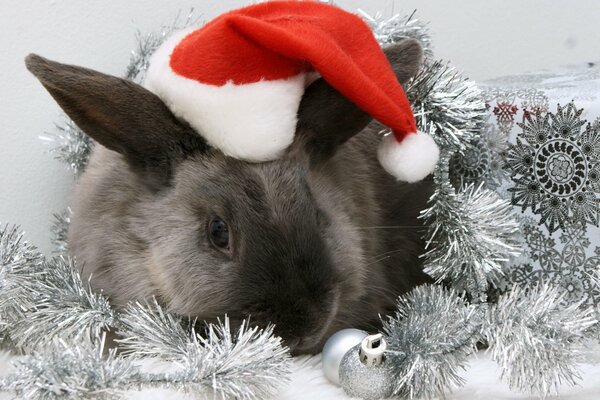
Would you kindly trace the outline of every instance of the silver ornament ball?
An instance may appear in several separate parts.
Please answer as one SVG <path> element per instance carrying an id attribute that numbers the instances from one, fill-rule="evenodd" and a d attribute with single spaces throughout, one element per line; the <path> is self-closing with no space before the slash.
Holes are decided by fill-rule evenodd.
<path id="1" fill-rule="evenodd" d="M 342 359 L 347 352 L 355 346 L 361 343 L 363 339 L 367 336 L 367 332 L 357 329 L 350 329 L 341 330 L 332 335 L 326 342 L 323 348 L 322 355 L 322 366 L 325 377 L 331 382 L 337 385 L 340 385 L 340 379 L 339 372 Z"/>
<path id="2" fill-rule="evenodd" d="M 384 361 L 378 365 L 369 366 L 360 360 L 361 343 L 346 353 L 341 362 L 339 370 L 340 383 L 346 394 L 354 398 L 360 398 L 366 400 L 372 400 L 388 398 L 393 395 L 393 389 L 394 377 L 391 367 Z"/>

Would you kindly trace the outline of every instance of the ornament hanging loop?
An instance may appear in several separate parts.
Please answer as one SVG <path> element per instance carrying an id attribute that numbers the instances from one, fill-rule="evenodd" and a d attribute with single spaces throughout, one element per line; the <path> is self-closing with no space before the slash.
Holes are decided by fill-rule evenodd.
<path id="1" fill-rule="evenodd" d="M 371 367 L 381 365 L 383 361 L 384 352 L 386 351 L 387 345 L 381 333 L 377 333 L 379 334 L 370 335 L 364 338 L 361 344 L 359 352 L 359 357 L 360 361 L 368 367 Z"/>

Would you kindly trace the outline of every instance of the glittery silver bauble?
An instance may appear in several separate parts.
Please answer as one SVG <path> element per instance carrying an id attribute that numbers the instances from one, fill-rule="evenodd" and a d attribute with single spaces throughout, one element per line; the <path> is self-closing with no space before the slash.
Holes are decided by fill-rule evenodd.
<path id="1" fill-rule="evenodd" d="M 372 350 L 369 345 L 369 339 L 379 340 L 383 341 L 380 335 L 372 335 L 365 338 L 362 343 L 355 346 L 346 353 L 342 359 L 339 370 L 340 384 L 348 396 L 368 400 L 372 400 L 388 398 L 392 396 L 393 392 L 394 377 L 392 369 L 382 356 L 385 349 L 385 342 L 383 342 L 383 347 L 377 356 Z M 364 354 L 366 349 L 369 354 Z"/>
<path id="2" fill-rule="evenodd" d="M 340 364 L 345 354 L 352 348 L 358 344 L 360 344 L 367 335 L 367 333 L 358 329 L 344 329 L 337 332 L 328 339 L 323 347 L 322 356 L 322 366 L 325 377 L 334 384 L 340 385 L 339 372 Z"/>

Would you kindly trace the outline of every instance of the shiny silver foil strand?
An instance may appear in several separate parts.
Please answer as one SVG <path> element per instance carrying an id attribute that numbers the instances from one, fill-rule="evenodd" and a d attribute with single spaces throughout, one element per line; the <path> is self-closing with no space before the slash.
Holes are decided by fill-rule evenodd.
<path id="1" fill-rule="evenodd" d="M 86 290 L 72 260 L 62 257 L 47 260 L 32 246 L 23 241 L 23 236 L 16 227 L 0 231 L 0 272 L 1 282 L 0 309 L 4 328 L 12 344 L 21 351 L 31 351 L 44 346 L 58 338 L 73 339 L 88 335 L 95 336 L 114 323 L 115 316 L 107 300 L 102 296 Z"/>
<path id="2" fill-rule="evenodd" d="M 432 51 L 432 45 L 430 33 L 427 24 L 416 17 L 416 10 L 408 15 L 394 14 L 389 17 L 384 17 L 380 12 L 373 15 L 369 14 L 362 9 L 358 9 L 358 13 L 371 28 L 376 39 L 383 46 L 390 44 L 396 43 L 406 38 L 412 38 L 417 40 L 421 43 L 426 58 L 431 58 L 433 54 Z"/>
<path id="3" fill-rule="evenodd" d="M 489 284 L 497 283 L 510 256 L 516 256 L 521 253 L 520 242 L 517 237 L 519 227 L 508 201 L 501 199 L 497 193 L 480 185 L 469 185 L 457 191 L 450 182 L 449 173 L 449 161 L 452 155 L 449 151 L 443 150 L 434 176 L 435 188 L 428 208 L 422 212 L 420 217 L 427 222 L 426 247 L 427 251 L 424 255 L 424 270 L 438 281 L 448 281 L 457 289 L 467 291 L 475 302 L 485 302 Z"/>
<path id="4" fill-rule="evenodd" d="M 497 303 L 490 306 L 486 316 L 486 326 L 483 333 L 489 345 L 492 359 L 500 365 L 502 377 L 512 389 L 517 389 L 523 392 L 544 397 L 558 392 L 558 385 L 564 383 L 575 385 L 580 378 L 577 368 L 580 357 L 581 344 L 586 330 L 597 324 L 593 308 L 582 309 L 580 304 L 565 304 L 560 288 L 541 283 L 532 287 L 526 288 L 516 286 L 508 293 L 500 297 Z"/>
<path id="5" fill-rule="evenodd" d="M 61 340 L 56 340 L 47 347 L 34 351 L 30 355 L 20 358 L 14 362 L 15 371 L 0 381 L 0 389 L 14 393 L 15 398 L 32 400 L 71 399 L 87 399 L 110 400 L 122 398 L 127 389 L 138 389 L 142 376 L 135 365 L 128 360 L 118 357 L 115 350 L 111 350 L 105 353 L 103 347 L 103 341 L 99 339 L 94 341 L 82 340 L 75 345 Z"/>
<path id="6" fill-rule="evenodd" d="M 116 316 L 106 297 L 92 291 L 83 283 L 73 260 L 61 256 L 45 261 L 42 265 L 42 270 L 32 273 L 27 269 L 13 270 L 12 277 L 20 282 L 28 281 L 25 291 L 15 290 L 6 291 L 2 296 L 13 301 L 18 312 L 9 316 L 11 323 L 9 331 L 13 344 L 22 351 L 31 351 L 42 348 L 55 339 L 63 339 L 75 343 L 81 339 L 96 337 L 116 323 Z"/>
<path id="7" fill-rule="evenodd" d="M 481 325 L 481 313 L 479 307 L 469 305 L 464 298 L 452 289 L 446 289 L 438 285 L 424 285 L 414 289 L 399 299 L 398 309 L 394 315 L 383 320 L 385 339 L 388 345 L 386 358 L 396 377 L 394 393 L 401 396 L 411 398 L 426 398 L 443 397 L 446 390 L 463 385 L 464 379 L 459 375 L 468 365 L 468 356 L 474 352 Z"/>
<path id="8" fill-rule="evenodd" d="M 21 301 L 27 294 L 29 283 L 28 279 L 21 279 L 20 271 L 27 271 L 34 276 L 42 271 L 43 258 L 36 248 L 25 241 L 23 234 L 18 227 L 5 225 L 3 228 L 0 223 L 0 338 L 4 344 L 10 341 L 9 333 L 13 320 L 11 316 L 18 315 L 22 306 Z M 8 292 L 12 294 L 14 298 L 7 296 Z"/>
<path id="9" fill-rule="evenodd" d="M 117 312 L 111 309 L 107 299 L 100 294 L 94 293 L 82 282 L 74 262 L 64 256 L 46 260 L 31 246 L 22 240 L 23 236 L 16 227 L 7 227 L 0 231 L 0 276 L 2 287 L 0 294 L 2 325 L 8 343 L 19 350 L 30 354 L 19 361 L 15 372 L 0 382 L 0 390 L 11 391 L 24 398 L 39 399 L 65 397 L 85 399 L 118 398 L 124 390 L 135 390 L 152 387 L 169 388 L 191 392 L 214 393 L 223 398 L 260 399 L 272 394 L 286 380 L 289 373 L 288 349 L 282 346 L 280 338 L 273 336 L 272 326 L 263 330 L 249 327 L 245 320 L 236 331 L 230 329 L 229 320 L 207 325 L 205 335 L 195 334 L 191 323 L 187 329 L 180 318 L 169 315 L 155 302 L 151 306 L 132 305 L 123 312 Z M 154 359 L 171 360 L 177 368 L 174 372 L 159 374 L 139 373 L 132 370 L 133 363 L 151 355 Z M 125 336 L 123 343 L 130 352 L 118 356 L 112 351 L 102 357 L 99 348 L 104 346 L 103 334 L 109 330 L 122 332 Z M 174 345 L 179 337 L 185 351 L 175 351 Z M 131 372 L 121 377 L 124 369 Z"/>
<path id="10" fill-rule="evenodd" d="M 417 123 L 418 129 L 433 136 L 440 148 L 461 152 L 465 150 L 468 143 L 480 135 L 484 128 L 488 117 L 481 91 L 474 82 L 466 78 L 450 65 L 441 61 L 426 61 L 421 70 L 405 85 L 405 90 L 410 101 Z"/>
<path id="11" fill-rule="evenodd" d="M 59 255 L 67 255 L 68 251 L 68 229 L 71 221 L 72 211 L 70 207 L 68 207 L 62 212 L 53 214 L 53 220 L 51 226 L 51 242 L 54 248 L 53 252 Z"/>
<path id="12" fill-rule="evenodd" d="M 136 48 L 131 51 L 130 59 L 125 71 L 124 78 L 140 83 L 144 80 L 145 74 L 150 62 L 150 58 L 156 50 L 164 41 L 168 37 L 176 31 L 200 25 L 199 21 L 194 16 L 194 11 L 192 8 L 183 20 L 180 13 L 178 13 L 172 23 L 163 27 L 159 32 L 151 32 L 143 35 L 139 30 L 136 33 Z"/>
<path id="13" fill-rule="evenodd" d="M 446 392 L 463 384 L 465 380 L 459 375 L 467 365 L 469 355 L 475 352 L 477 342 L 486 343 L 493 360 L 497 362 L 501 370 L 501 377 L 514 389 L 543 397 L 557 391 L 558 383 L 575 385 L 579 378 L 577 365 L 587 329 L 598 325 L 593 308 L 581 309 L 580 304 L 565 305 L 557 287 L 544 283 L 538 283 L 534 288 L 513 287 L 511 291 L 500 296 L 497 303 L 474 304 L 467 302 L 465 295 L 438 285 L 419 286 L 400 298 L 396 314 L 384 320 L 385 339 L 388 344 L 386 355 L 387 367 L 394 371 L 396 382 L 395 394 L 410 398 L 443 398 Z"/>
<path id="14" fill-rule="evenodd" d="M 187 321 L 164 312 L 158 303 L 154 301 L 149 303 L 136 303 L 127 308 L 122 316 L 118 332 L 121 337 L 118 341 L 127 356 L 136 359 L 149 358 L 171 362 L 179 367 L 175 372 L 171 372 L 168 380 L 182 385 L 184 391 L 211 391 L 219 397 L 228 397 L 244 399 L 262 399 L 274 394 L 277 388 L 288 381 L 290 369 L 288 349 L 283 346 L 280 338 L 273 335 L 273 325 L 263 329 L 249 326 L 247 320 L 242 321 L 237 329 L 232 329 L 228 316 L 214 324 L 209 324 L 204 327 L 203 332 L 196 332 L 196 321 Z"/>
<path id="15" fill-rule="evenodd" d="M 89 159 L 94 143 L 74 122 L 67 117 L 63 116 L 64 121 L 60 123 L 55 123 L 55 132 L 47 132 L 39 137 L 53 146 L 49 154 L 53 154 L 55 159 L 65 164 L 68 170 L 77 175 L 82 172 Z"/>

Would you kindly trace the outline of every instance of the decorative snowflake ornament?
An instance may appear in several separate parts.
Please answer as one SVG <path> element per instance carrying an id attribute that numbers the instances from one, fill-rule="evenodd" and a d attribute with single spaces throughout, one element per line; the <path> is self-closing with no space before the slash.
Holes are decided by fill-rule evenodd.
<path id="1" fill-rule="evenodd" d="M 572 224 L 567 223 L 558 239 L 559 243 L 545 232 L 530 219 L 525 217 L 522 222 L 522 230 L 529 248 L 528 253 L 529 259 L 534 263 L 536 268 L 529 262 L 512 269 L 510 273 L 510 280 L 518 285 L 526 286 L 540 281 L 549 283 L 562 289 L 565 304 L 582 304 L 583 306 L 600 305 L 600 287 L 595 281 L 595 275 L 600 269 L 600 247 L 591 248 L 585 225 L 580 221 Z"/>
<path id="2" fill-rule="evenodd" d="M 565 107 L 557 106 L 557 113 L 541 113 L 524 112 L 523 122 L 517 124 L 521 129 L 515 143 L 509 146 L 506 156 L 506 167 L 510 172 L 515 185 L 507 190 L 512 193 L 512 203 L 524 211 L 528 208 L 541 217 L 539 223 L 545 225 L 551 234 L 560 228 L 565 231 L 567 222 L 579 222 L 586 224 L 598 225 L 600 214 L 600 125 L 598 121 L 583 128 L 587 121 L 580 118 L 584 109 L 577 109 L 572 101 Z"/>
<path id="3" fill-rule="evenodd" d="M 463 153 L 455 153 L 450 160 L 450 177 L 454 185 L 457 187 L 470 184 L 478 184 L 483 183 L 487 188 L 495 189 L 502 185 L 503 182 L 508 179 L 507 172 L 503 167 L 504 163 L 503 155 L 506 151 L 508 147 L 508 134 L 500 129 L 495 124 L 487 123 L 480 136 L 473 139 L 468 145 Z"/>

